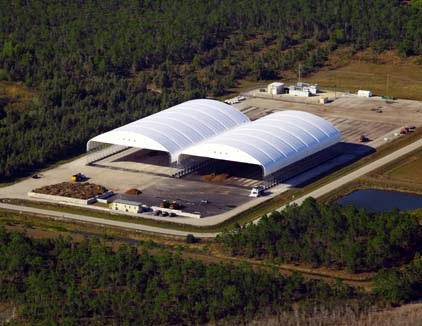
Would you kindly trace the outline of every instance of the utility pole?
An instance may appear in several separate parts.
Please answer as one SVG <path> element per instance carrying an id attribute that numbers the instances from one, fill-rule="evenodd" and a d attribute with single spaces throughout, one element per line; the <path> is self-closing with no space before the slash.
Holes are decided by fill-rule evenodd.
<path id="1" fill-rule="evenodd" d="M 387 97 L 389 97 L 389 74 L 387 74 L 387 85 L 386 83 L 387 87 Z"/>
<path id="2" fill-rule="evenodd" d="M 299 80 L 298 80 L 300 83 L 301 79 L 301 65 L 299 62 L 299 73 L 298 71 Z"/>

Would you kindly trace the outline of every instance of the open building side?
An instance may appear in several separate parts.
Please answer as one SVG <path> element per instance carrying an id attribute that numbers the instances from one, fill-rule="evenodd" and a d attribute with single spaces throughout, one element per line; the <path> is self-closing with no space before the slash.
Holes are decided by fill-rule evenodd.
<path id="1" fill-rule="evenodd" d="M 332 125 L 324 119 L 309 113 L 298 111 L 283 111 L 274 113 L 253 122 L 247 123 L 184 150 L 181 154 L 179 159 L 182 163 L 187 160 L 207 158 L 257 165 L 261 167 L 263 178 L 290 165 L 329 147 L 340 141 L 340 132 Z"/>
<path id="2" fill-rule="evenodd" d="M 239 111 L 229 105 L 218 101 L 205 99 L 198 99 L 185 102 L 149 116 L 97 136 L 88 141 L 87 146 L 87 151 L 91 151 L 104 144 L 118 145 L 124 147 L 132 147 L 160 151 L 168 153 L 170 163 L 177 162 L 180 153 L 185 149 L 200 142 L 222 133 L 249 121 L 248 117 Z"/>
<path id="3" fill-rule="evenodd" d="M 97 136 L 90 140 L 87 144 L 87 150 L 90 151 L 105 143 L 126 147 L 132 147 L 168 153 L 169 160 L 168 164 L 176 164 L 188 172 L 195 166 L 204 166 L 208 162 L 217 161 L 221 164 L 239 163 L 252 165 L 260 169 L 263 179 L 293 164 L 324 150 L 340 141 L 340 132 L 329 122 L 315 115 L 306 112 L 290 110 L 274 113 L 252 122 L 242 113 L 229 105 L 213 100 L 192 100 Z"/>

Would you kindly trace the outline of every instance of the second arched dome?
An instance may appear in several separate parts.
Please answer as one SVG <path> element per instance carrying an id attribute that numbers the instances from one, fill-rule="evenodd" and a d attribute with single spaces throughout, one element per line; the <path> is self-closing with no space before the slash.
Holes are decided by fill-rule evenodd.
<path id="1" fill-rule="evenodd" d="M 204 141 L 197 145 L 188 148 L 181 154 L 260 165 L 263 169 L 264 176 L 271 174 L 289 165 L 326 148 L 340 141 L 340 132 L 329 122 L 315 115 L 301 111 L 288 110 L 274 113 L 250 123 L 246 123 L 210 139 Z"/>

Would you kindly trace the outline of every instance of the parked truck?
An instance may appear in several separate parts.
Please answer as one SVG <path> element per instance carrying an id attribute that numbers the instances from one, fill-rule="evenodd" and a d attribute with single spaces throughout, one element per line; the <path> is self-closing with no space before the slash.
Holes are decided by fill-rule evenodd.
<path id="1" fill-rule="evenodd" d="M 264 188 L 261 186 L 256 186 L 258 187 L 253 187 L 250 192 L 249 197 L 259 197 L 263 195 L 264 193 Z"/>

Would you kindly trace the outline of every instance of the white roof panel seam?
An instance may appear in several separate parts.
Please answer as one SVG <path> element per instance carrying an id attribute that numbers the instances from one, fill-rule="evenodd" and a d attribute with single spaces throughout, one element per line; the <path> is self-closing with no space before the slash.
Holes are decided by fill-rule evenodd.
<path id="1" fill-rule="evenodd" d="M 232 117 L 218 107 L 214 107 L 213 109 L 216 109 L 231 120 L 234 124 L 235 125 L 239 125 Z M 201 104 L 201 106 L 209 108 L 213 108 L 209 105 L 205 104 Z"/>
<path id="2" fill-rule="evenodd" d="M 193 144 L 196 142 L 189 136 L 184 132 L 179 129 L 176 128 L 170 124 L 166 123 L 162 120 L 158 121 L 150 121 L 149 126 L 150 127 L 153 125 L 161 125 L 178 134 L 183 135 L 181 136 L 188 140 L 188 143 Z M 142 127 L 145 128 L 145 126 Z"/>
<path id="3" fill-rule="evenodd" d="M 201 121 L 199 122 L 202 124 L 212 131 L 213 134 L 217 134 L 218 132 L 218 130 L 214 128 L 216 126 L 207 125 Z M 190 115 L 180 112 L 179 111 L 178 115 L 182 116 L 182 115 L 189 118 L 196 120 L 195 118 L 194 118 Z"/>
<path id="4" fill-rule="evenodd" d="M 298 116 L 295 116 L 286 114 L 285 116 L 290 116 L 297 119 L 305 122 L 312 125 L 316 128 L 320 130 L 328 137 L 329 137 L 329 134 L 325 131 L 327 130 L 325 130 L 316 124 L 308 120 Z"/>
<path id="5" fill-rule="evenodd" d="M 284 156 L 287 157 L 287 155 L 277 147 L 270 143 L 266 140 L 259 136 L 255 134 L 243 134 L 238 132 L 241 130 L 236 130 L 236 134 L 235 132 L 233 136 L 238 136 L 242 137 L 243 140 L 250 137 L 250 138 L 254 138 L 257 139 L 262 142 L 268 146 L 273 148 L 276 151 L 280 153 Z M 271 156 L 274 159 L 272 160 L 276 160 L 276 159 Z"/>
<path id="6" fill-rule="evenodd" d="M 298 150 L 297 148 L 289 143 L 284 139 L 283 139 L 277 135 L 269 132 L 268 131 L 263 129 L 259 129 L 259 132 L 264 133 L 270 136 L 275 138 L 279 141 L 282 142 L 288 146 L 295 152 L 299 151 Z M 244 125 L 246 126 L 242 126 L 241 129 L 246 131 L 256 132 L 258 130 L 255 128 L 247 128 L 250 126 Z M 236 130 L 240 130 L 240 128 Z"/>
<path id="7" fill-rule="evenodd" d="M 308 143 L 304 141 L 301 137 L 299 137 L 296 135 L 292 133 L 288 130 L 287 130 L 284 128 L 279 127 L 281 126 L 277 126 L 277 128 L 292 136 L 294 138 L 298 140 L 300 140 L 300 142 L 302 142 L 305 147 L 309 147 Z M 271 124 L 267 124 L 260 122 L 260 126 L 264 126 L 273 127 L 275 126 Z M 279 123 L 279 121 L 275 121 L 278 123 Z"/>
<path id="8" fill-rule="evenodd" d="M 206 111 L 197 109 L 197 112 L 199 112 L 206 116 L 220 126 L 223 130 L 227 130 L 227 128 L 217 119 L 208 113 Z"/>
<path id="9" fill-rule="evenodd" d="M 152 132 L 153 134 L 156 133 L 164 137 L 166 141 L 168 141 L 177 146 L 175 147 L 179 149 L 181 148 L 179 144 L 172 139 L 167 136 L 169 135 L 162 133 L 162 132 L 155 129 L 152 129 L 147 126 L 142 126 L 142 129 L 148 130 Z M 168 147 L 166 145 L 162 144 L 164 147 Z M 132 131 L 130 132 L 136 133 L 136 131 Z M 154 139 L 154 137 L 150 137 L 153 139 Z M 126 130 L 121 130 L 124 131 Z"/>
<path id="10" fill-rule="evenodd" d="M 176 118 L 165 116 L 162 121 L 169 120 L 174 121 L 178 123 L 183 124 L 188 129 L 194 132 L 196 136 L 195 138 L 200 138 L 201 140 L 204 139 L 204 136 L 199 133 L 196 129 L 191 127 L 191 126 L 187 124 L 183 121 L 178 120 L 180 119 L 174 119 Z M 197 122 L 196 120 L 195 122 Z"/>
<path id="11" fill-rule="evenodd" d="M 301 147 L 297 147 L 296 145 L 291 144 L 289 140 L 285 139 L 279 139 L 281 140 L 293 149 L 294 152 L 297 152 L 307 147 L 305 143 L 299 138 L 295 136 L 294 135 L 293 137 L 291 133 L 279 128 L 273 128 L 275 129 L 279 129 L 277 130 L 279 133 L 281 132 L 286 134 L 290 136 L 294 140 L 300 144 L 302 144 Z M 265 127 L 268 129 L 270 129 L 269 125 Z M 267 131 L 262 131 L 265 132 Z"/>
<path id="12" fill-rule="evenodd" d="M 304 121 L 301 122 L 297 120 L 299 119 L 291 119 L 287 120 L 284 120 L 285 124 L 288 124 L 293 125 L 304 133 L 308 134 L 315 139 L 315 141 L 319 142 L 321 138 L 322 135 L 322 139 L 324 139 L 328 137 L 325 133 L 320 130 L 309 123 L 308 123 Z M 305 127 L 304 123 L 305 124 L 307 125 Z"/>
<path id="13" fill-rule="evenodd" d="M 225 143 L 215 142 L 211 141 L 210 144 L 212 143 L 218 145 L 224 145 L 232 143 L 235 143 L 241 146 L 241 147 L 246 146 L 250 146 L 248 147 L 253 148 L 257 151 L 264 154 L 266 156 L 272 161 L 272 157 L 268 154 L 255 146 L 256 145 L 249 144 L 245 144 L 245 143 L 232 138 L 231 138 Z M 255 157 L 256 156 L 250 154 L 247 150 L 241 150 L 243 151 L 249 155 L 253 156 L 257 161 L 261 161 Z"/>
<path id="14" fill-rule="evenodd" d="M 238 135 L 231 135 L 233 136 L 229 139 L 234 139 L 247 146 L 251 145 L 245 141 L 245 136 L 237 134 Z M 270 154 L 269 151 L 263 148 L 265 146 L 260 147 L 254 146 L 256 148 L 260 151 L 264 153 L 269 157 L 270 157 L 272 161 L 274 161 L 276 160 L 275 156 Z M 259 140 L 261 141 L 263 140 L 255 135 L 249 135 L 248 138 L 254 138 Z M 276 152 L 280 153 L 284 155 L 283 153 L 278 150 L 278 149 L 267 143 L 267 145 L 268 145 L 274 148 Z M 238 137 L 242 137 L 240 139 L 236 138 Z M 260 144 L 255 144 L 258 145 Z"/>
<path id="15" fill-rule="evenodd" d="M 290 110 L 285 110 L 287 111 L 282 111 L 276 114 L 285 115 L 289 115 L 300 118 L 308 120 L 311 124 L 311 122 L 316 125 L 315 126 L 324 130 L 330 136 L 334 135 L 339 134 L 339 131 L 328 121 L 321 117 L 307 112 Z"/>
<path id="16" fill-rule="evenodd" d="M 300 130 L 304 133 L 309 135 L 317 142 L 319 142 L 319 138 L 311 133 L 311 132 L 307 130 L 302 126 L 297 124 L 293 121 L 289 120 L 283 120 L 283 124 L 291 125 L 295 127 L 299 130 Z M 307 147 L 309 147 L 308 145 Z"/>

